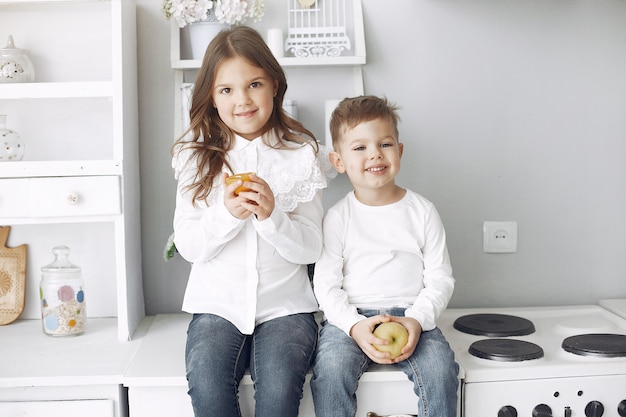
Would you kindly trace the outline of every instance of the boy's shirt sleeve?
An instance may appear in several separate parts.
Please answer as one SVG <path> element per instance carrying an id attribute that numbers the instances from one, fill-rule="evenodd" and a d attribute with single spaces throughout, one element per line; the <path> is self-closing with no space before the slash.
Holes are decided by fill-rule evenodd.
<path id="1" fill-rule="evenodd" d="M 326 319 L 332 324 L 340 328 L 349 336 L 352 325 L 365 318 L 358 313 L 356 307 L 350 304 L 347 293 L 343 288 L 343 252 L 345 237 L 345 225 L 342 217 L 337 211 L 331 208 L 323 219 L 323 228 L 324 244 L 321 257 L 316 264 L 313 283 L 316 297 Z"/>
<path id="2" fill-rule="evenodd" d="M 405 316 L 414 318 L 421 324 L 423 331 L 433 330 L 436 326 L 436 320 L 446 308 L 453 294 L 455 283 L 446 243 L 445 229 L 437 211 L 433 205 L 427 217 L 425 232 L 425 244 L 422 250 L 424 262 L 423 281 L 424 287 L 417 296 L 413 305 L 405 311 Z"/>

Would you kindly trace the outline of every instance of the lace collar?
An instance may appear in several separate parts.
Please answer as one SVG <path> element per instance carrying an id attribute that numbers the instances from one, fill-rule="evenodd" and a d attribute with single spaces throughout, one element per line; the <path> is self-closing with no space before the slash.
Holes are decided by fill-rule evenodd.
<path id="1" fill-rule="evenodd" d="M 229 160 L 235 164 L 239 163 L 245 154 L 252 153 L 258 157 L 255 172 L 268 183 L 274 192 L 276 208 L 286 212 L 293 211 L 299 203 L 311 201 L 314 197 L 318 190 L 326 188 L 330 179 L 334 178 L 337 174 L 328 161 L 328 151 L 320 147 L 320 151 L 316 154 L 313 147 L 309 144 L 302 144 L 291 142 L 286 142 L 282 145 L 276 130 L 270 130 L 264 138 L 260 137 L 251 141 L 236 135 L 234 148 L 229 154 Z M 192 151 L 187 148 L 176 153 L 172 163 L 176 179 L 183 170 L 190 169 L 195 166 L 190 160 Z M 216 179 L 213 190 L 206 201 L 208 205 L 216 204 L 223 200 L 223 190 L 220 179 Z M 224 166 L 224 172 L 231 174 Z"/>

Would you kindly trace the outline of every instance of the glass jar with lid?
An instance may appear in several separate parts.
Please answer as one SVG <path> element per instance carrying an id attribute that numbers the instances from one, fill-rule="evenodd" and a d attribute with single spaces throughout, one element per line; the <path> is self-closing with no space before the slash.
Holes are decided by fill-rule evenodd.
<path id="1" fill-rule="evenodd" d="M 42 278 L 40 285 L 40 295 L 43 329 L 44 333 L 53 336 L 65 336 L 78 335 L 84 332 L 86 319 L 84 284 L 81 275 L 81 269 L 70 262 L 69 257 L 70 249 L 65 246 L 55 246 L 52 251 L 55 258 L 53 262 L 41 268 Z"/>

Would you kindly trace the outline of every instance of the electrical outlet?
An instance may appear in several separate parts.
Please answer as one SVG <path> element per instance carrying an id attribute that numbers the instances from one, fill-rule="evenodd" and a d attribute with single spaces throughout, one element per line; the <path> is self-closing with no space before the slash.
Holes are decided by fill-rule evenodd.
<path id="1" fill-rule="evenodd" d="M 517 222 L 513 221 L 498 222 L 494 221 L 485 221 L 483 224 L 483 252 L 488 253 L 515 253 L 517 249 Z"/>

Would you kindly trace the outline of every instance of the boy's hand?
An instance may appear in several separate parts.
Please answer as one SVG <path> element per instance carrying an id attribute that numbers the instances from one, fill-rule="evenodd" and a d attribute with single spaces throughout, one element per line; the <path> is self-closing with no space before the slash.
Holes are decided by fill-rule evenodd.
<path id="1" fill-rule="evenodd" d="M 394 321 L 399 323 L 406 328 L 409 334 L 407 344 L 403 348 L 400 356 L 396 357 L 393 361 L 393 363 L 397 363 L 402 361 L 410 357 L 413 353 L 419 341 L 422 332 L 422 328 L 420 323 L 416 320 L 414 318 L 406 317 L 391 316 L 387 315 L 390 321 Z"/>
<path id="2" fill-rule="evenodd" d="M 381 345 L 387 343 L 385 340 L 374 336 L 373 332 L 376 326 L 381 323 L 391 321 L 391 317 L 387 315 L 377 315 L 362 320 L 356 323 L 350 330 L 350 335 L 355 341 L 364 353 L 374 362 L 380 364 L 391 364 L 395 362 L 390 359 L 390 354 L 387 352 L 380 352 L 372 345 L 377 344 Z M 404 351 L 402 355 L 404 357 Z"/>
<path id="3" fill-rule="evenodd" d="M 419 322 L 413 318 L 384 315 L 377 315 L 360 321 L 355 324 L 350 331 L 350 335 L 355 341 L 366 355 L 374 362 L 380 364 L 390 364 L 400 362 L 410 357 L 414 351 L 416 347 L 422 332 L 422 328 Z M 394 321 L 399 323 L 407 329 L 409 335 L 407 343 L 401 351 L 401 355 L 392 360 L 389 353 L 379 351 L 372 345 L 377 344 L 387 344 L 385 340 L 376 337 L 373 333 L 376 326 L 380 323 Z"/>

